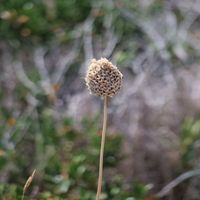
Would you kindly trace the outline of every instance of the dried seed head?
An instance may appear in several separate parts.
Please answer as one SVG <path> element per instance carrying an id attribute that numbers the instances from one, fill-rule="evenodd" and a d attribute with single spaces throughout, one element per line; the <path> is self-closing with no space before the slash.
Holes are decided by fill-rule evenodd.
<path id="1" fill-rule="evenodd" d="M 112 97 L 112 96 L 116 95 L 121 87 L 122 79 L 123 76 L 116 66 L 115 66 L 105 58 L 101 58 L 100 60 L 92 59 L 91 63 L 88 69 L 85 80 L 88 87 L 88 88 L 92 94 L 100 96 L 108 96 Z"/>

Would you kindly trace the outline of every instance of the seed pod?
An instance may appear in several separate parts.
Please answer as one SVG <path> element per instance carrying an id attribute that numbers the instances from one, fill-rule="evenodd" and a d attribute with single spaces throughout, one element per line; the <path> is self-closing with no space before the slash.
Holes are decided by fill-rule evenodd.
<path id="1" fill-rule="evenodd" d="M 92 94 L 100 96 L 107 96 L 111 97 L 117 94 L 121 87 L 122 82 L 122 78 L 123 76 L 116 66 L 115 66 L 105 58 L 101 58 L 100 60 L 92 59 L 87 72 L 85 80 L 88 87 L 88 88 Z"/>

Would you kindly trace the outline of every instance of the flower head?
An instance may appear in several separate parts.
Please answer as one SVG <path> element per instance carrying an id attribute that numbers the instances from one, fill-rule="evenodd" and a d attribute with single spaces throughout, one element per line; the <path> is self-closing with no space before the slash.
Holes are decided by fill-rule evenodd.
<path id="1" fill-rule="evenodd" d="M 94 59 L 92 59 L 87 72 L 85 80 L 88 87 L 88 88 L 92 94 L 100 96 L 109 96 L 111 97 L 117 94 L 121 87 L 122 82 L 122 78 L 123 76 L 116 66 L 115 66 L 105 58 L 102 58 L 98 60 Z"/>

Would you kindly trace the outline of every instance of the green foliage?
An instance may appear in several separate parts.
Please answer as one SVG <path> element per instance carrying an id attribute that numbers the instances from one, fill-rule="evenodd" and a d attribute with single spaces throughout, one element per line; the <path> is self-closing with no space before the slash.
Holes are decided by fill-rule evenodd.
<path id="1" fill-rule="evenodd" d="M 64 1 L 66 0 L 51 1 L 51 2 L 39 0 L 30 1 L 24 0 L 2 0 L 0 10 L 0 38 L 5 41 L 9 43 L 13 48 L 17 48 L 23 44 L 28 45 L 42 43 L 44 44 L 49 42 L 49 40 L 55 39 L 59 41 L 64 40 L 70 35 L 69 33 L 74 25 L 84 20 L 88 15 L 90 11 L 91 7 L 91 2 L 88 0 L 82 1 L 74 0 Z"/>
<path id="2" fill-rule="evenodd" d="M 6 200 L 10 200 L 13 199 L 18 200 L 22 199 L 20 198 L 22 193 L 22 188 L 17 186 L 18 185 L 10 184 L 11 185 L 0 184 L 0 197 Z"/>
<path id="3" fill-rule="evenodd" d="M 62 200 L 66 199 L 75 200 L 91 200 L 95 199 L 97 185 L 99 153 L 101 138 L 97 129 L 97 121 L 99 121 L 99 116 L 93 121 L 84 120 L 83 125 L 84 129 L 82 133 L 73 129 L 73 120 L 66 118 L 58 121 L 54 116 L 53 104 L 45 94 L 37 94 L 38 103 L 36 107 L 30 112 L 24 108 L 24 112 L 19 117 L 15 117 L 14 113 L 7 109 L 1 107 L 1 122 L 5 124 L 0 131 L 0 169 L 6 178 L 5 184 L 0 184 L 0 196 L 6 199 L 20 199 L 23 187 L 26 181 L 34 169 L 36 169 L 36 173 L 33 181 L 25 196 L 27 200 L 34 194 L 34 199 L 55 199 Z M 106 139 L 104 168 L 108 175 L 104 178 L 103 189 L 103 200 L 119 199 L 128 200 L 142 200 L 146 197 L 149 190 L 148 187 L 139 183 L 127 183 L 117 171 L 117 166 L 123 158 L 120 153 L 122 141 L 121 135 L 115 133 L 108 134 Z M 19 84 L 17 92 L 22 91 L 21 96 L 26 95 L 26 89 Z M 9 136 L 5 135 L 9 132 Z M 22 98 L 26 101 L 25 97 Z"/>
<path id="4" fill-rule="evenodd" d="M 186 167 L 193 167 L 195 163 L 194 161 L 195 161 L 198 156 L 199 155 L 198 150 L 200 143 L 200 117 L 198 116 L 195 118 L 189 118 L 184 121 L 182 128 L 181 140 L 182 152 L 182 157 L 183 165 Z"/>

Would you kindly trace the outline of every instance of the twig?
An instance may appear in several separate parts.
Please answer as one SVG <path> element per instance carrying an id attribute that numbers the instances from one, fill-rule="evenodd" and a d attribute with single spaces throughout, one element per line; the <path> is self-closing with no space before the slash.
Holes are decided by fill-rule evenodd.
<path id="1" fill-rule="evenodd" d="M 200 169 L 196 169 L 198 170 L 187 171 L 189 172 L 183 173 L 183 174 L 179 176 L 168 184 L 162 189 L 161 190 L 161 191 L 156 194 L 157 199 L 158 198 L 161 198 L 167 195 L 172 189 L 185 180 L 192 177 L 200 175 Z"/>
<path id="2" fill-rule="evenodd" d="M 107 120 L 107 110 L 108 98 L 106 95 L 104 98 L 104 107 L 103 124 L 102 136 L 101 143 L 100 155 L 99 166 L 99 173 L 98 184 L 97 191 L 96 200 L 99 200 L 100 198 L 101 191 L 102 185 L 103 169 L 103 157 L 104 153 L 105 139 L 106 132 Z"/>

